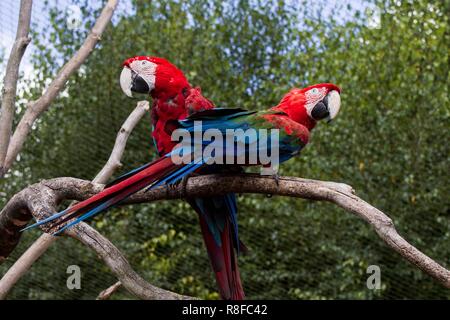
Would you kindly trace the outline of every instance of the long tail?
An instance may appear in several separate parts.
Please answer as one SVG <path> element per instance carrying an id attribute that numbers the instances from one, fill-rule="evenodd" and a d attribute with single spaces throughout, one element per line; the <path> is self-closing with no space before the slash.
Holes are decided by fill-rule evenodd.
<path id="1" fill-rule="evenodd" d="M 200 225 L 204 241 L 216 279 L 220 294 L 222 299 L 229 300 L 242 300 L 245 296 L 240 277 L 235 250 L 239 253 L 239 248 L 243 246 L 238 239 L 237 232 L 236 214 L 237 212 L 234 194 L 226 194 L 228 195 L 205 198 L 190 199 L 189 202 L 197 212 L 199 216 Z"/>
<path id="2" fill-rule="evenodd" d="M 52 230 L 56 230 L 55 235 L 72 226 L 116 205 L 121 201 L 133 194 L 142 189 L 155 187 L 164 183 L 173 183 L 179 180 L 186 175 L 198 168 L 202 164 L 175 165 L 169 156 L 165 156 L 134 170 L 115 181 L 114 184 L 108 186 L 101 192 L 84 201 L 77 204 L 23 229 L 22 231 L 41 225 L 51 223 Z"/>

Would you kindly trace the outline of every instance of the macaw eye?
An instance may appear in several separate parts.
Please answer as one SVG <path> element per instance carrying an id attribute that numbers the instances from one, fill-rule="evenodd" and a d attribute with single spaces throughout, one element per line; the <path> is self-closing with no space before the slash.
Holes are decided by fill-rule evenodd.
<path id="1" fill-rule="evenodd" d="M 318 94 L 319 92 L 320 91 L 316 88 L 313 88 L 311 91 L 312 94 Z"/>

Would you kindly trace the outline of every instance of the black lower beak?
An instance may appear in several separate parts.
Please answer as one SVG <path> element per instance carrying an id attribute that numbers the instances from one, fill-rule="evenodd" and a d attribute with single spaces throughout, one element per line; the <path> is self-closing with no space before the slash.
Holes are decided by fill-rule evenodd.
<path id="1" fill-rule="evenodd" d="M 330 114 L 328 106 L 328 96 L 326 96 L 323 100 L 317 103 L 313 108 L 311 112 L 311 115 L 313 119 L 317 121 L 322 120 L 328 117 L 329 117 Z"/>
<path id="2" fill-rule="evenodd" d="M 146 81 L 143 78 L 133 71 L 132 74 L 132 82 L 131 91 L 138 93 L 141 93 L 148 94 L 150 90 L 148 85 Z"/>

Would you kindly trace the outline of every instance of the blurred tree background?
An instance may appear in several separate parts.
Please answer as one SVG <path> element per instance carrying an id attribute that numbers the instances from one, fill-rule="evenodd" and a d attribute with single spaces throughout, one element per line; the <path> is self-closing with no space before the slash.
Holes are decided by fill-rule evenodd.
<path id="1" fill-rule="evenodd" d="M 136 104 L 121 92 L 118 81 L 122 60 L 135 55 L 158 55 L 168 59 L 185 71 L 191 83 L 202 87 L 204 94 L 220 106 L 262 109 L 275 105 L 287 90 L 319 82 L 333 82 L 342 87 L 342 107 L 340 116 L 330 125 L 320 124 L 314 132 L 310 146 L 282 167 L 281 174 L 349 183 L 361 197 L 388 214 L 406 239 L 444 266 L 450 267 L 449 169 L 450 109 L 448 92 L 449 74 L 449 1 L 371 1 L 371 12 L 350 6 L 311 1 L 254 0 L 230 1 L 208 0 L 132 1 L 130 12 L 115 17 L 96 49 L 79 72 L 70 79 L 67 89 L 39 121 L 18 161 L 6 179 L 0 181 L 0 208 L 17 191 L 41 179 L 65 176 L 92 179 L 108 159 L 118 128 Z M 257 195 L 245 195 L 238 198 L 240 233 L 251 252 L 239 259 L 245 291 L 249 299 L 399 299 L 416 298 L 449 299 L 450 292 L 387 248 L 370 227 L 357 218 L 331 204 Z M 219 298 L 201 238 L 196 215 L 183 201 L 164 201 L 115 209 L 94 219 L 91 223 L 123 251 L 136 270 L 151 283 L 180 293 L 211 299 Z M 115 278 L 93 253 L 71 239 L 61 239 L 38 261 L 10 294 L 9 299 L 90 299 L 115 282 Z M 67 12 L 62 8 L 51 7 L 51 28 L 44 33 L 32 35 L 37 48 L 32 56 L 37 77 L 27 83 L 21 99 L 36 98 L 56 72 L 80 45 L 98 13 L 90 1 L 72 1 L 83 10 L 83 25 L 76 29 L 67 27 Z M 155 158 L 149 114 L 131 135 L 123 160 L 125 172 Z M 66 267 L 75 264 L 82 269 L 82 290 L 66 289 Z M 27 232 L 10 259 L 0 266 L 1 275 L 40 233 Z M 368 265 L 381 266 L 381 290 L 369 290 L 366 286 Z M 122 288 L 113 298 L 133 298 Z"/>

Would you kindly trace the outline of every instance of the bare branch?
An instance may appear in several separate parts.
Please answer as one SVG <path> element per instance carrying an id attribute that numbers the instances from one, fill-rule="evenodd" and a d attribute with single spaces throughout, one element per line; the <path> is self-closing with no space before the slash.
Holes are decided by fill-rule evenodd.
<path id="1" fill-rule="evenodd" d="M 21 0 L 19 18 L 15 41 L 11 50 L 6 69 L 2 94 L 0 120 L 0 177 L 8 170 L 4 170 L 4 164 L 12 132 L 12 127 L 15 109 L 15 102 L 20 63 L 27 47 L 31 40 L 28 36 L 30 27 L 32 8 L 32 0 Z"/>
<path id="2" fill-rule="evenodd" d="M 121 167 L 121 160 L 123 153 L 125 149 L 126 143 L 130 134 L 136 125 L 144 115 L 150 108 L 148 101 L 139 101 L 136 108 L 134 110 L 123 124 L 118 133 L 116 139 L 114 147 L 108 160 L 106 164 L 93 180 L 94 183 L 98 183 L 105 184 L 116 170 Z"/>
<path id="3" fill-rule="evenodd" d="M 9 269 L 3 276 L 0 282 L 0 298 L 5 297 L 11 289 L 23 275 L 25 275 L 35 261 L 37 261 L 42 254 L 46 252 L 49 247 L 57 238 L 50 235 L 46 233 L 44 233 L 35 241 Z"/>
<path id="4" fill-rule="evenodd" d="M 93 180 L 93 183 L 106 183 L 120 165 L 120 161 L 126 146 L 129 135 L 140 120 L 149 109 L 149 103 L 146 101 L 139 101 L 136 107 L 131 113 L 123 124 L 117 135 L 115 143 L 109 159 L 102 169 Z M 59 238 L 43 234 L 29 247 L 7 272 L 0 281 L 0 294 L 6 295 L 23 275 L 30 269 L 32 265 L 41 255 L 45 253 L 52 243 Z M 5 225 L 3 231 L 8 232 L 9 228 Z M 1 254 L 0 252 L 0 264 L 2 261 Z"/>
<path id="5" fill-rule="evenodd" d="M 10 158 L 5 159 L 11 133 L 11 128 L 14 112 L 14 103 L 19 63 L 29 39 L 24 40 L 28 35 L 31 13 L 32 1 L 25 0 L 21 1 L 21 15 L 16 40 L 8 65 L 16 66 L 15 80 L 7 75 L 14 75 L 14 71 L 7 70 L 5 81 L 5 93 L 11 92 L 9 96 L 10 102 L 4 103 L 8 96 L 3 94 L 2 111 L 0 122 L 0 178 L 6 173 L 17 155 L 20 151 L 33 123 L 49 106 L 63 88 L 68 79 L 81 65 L 87 58 L 99 40 L 101 35 L 109 22 L 117 5 L 117 1 L 108 1 L 90 33 L 82 46 L 69 62 L 63 67 L 44 94 L 37 100 L 31 103 L 20 122 L 13 138 L 8 153 Z M 44 234 L 20 257 L 4 276 L 2 288 L 8 292 L 17 281 L 28 271 L 31 266 L 48 248 L 57 238 Z M 125 147 L 129 134 L 145 112 L 145 103 L 135 109 L 123 125 L 125 134 L 118 133 L 117 139 L 110 160 L 101 171 L 93 181 L 105 184 L 117 167 L 115 161 L 119 161 Z M 4 231 L 8 233 L 9 227 L 15 227 L 13 222 L 11 226 L 3 225 Z M 15 229 L 12 239 L 21 237 Z M 15 50 L 19 50 L 19 44 L 23 47 L 22 51 L 15 54 Z M 14 89 L 8 90 L 10 83 L 14 83 Z M 17 245 L 14 242 L 5 246 Z M 0 253 L 0 264 L 3 259 Z"/>
<path id="6" fill-rule="evenodd" d="M 142 299 L 190 299 L 190 297 L 180 295 L 154 286 L 148 283 L 137 274 L 131 267 L 128 262 L 118 249 L 108 240 L 99 233 L 85 223 L 82 223 L 66 231 L 65 234 L 80 241 L 87 246 L 96 252 L 97 254 L 111 270 L 129 292 Z M 48 216 L 54 213 L 59 203 L 64 199 L 68 199 L 81 200 L 80 195 L 90 194 L 92 195 L 101 190 L 102 185 L 96 184 L 86 181 L 70 178 L 61 178 L 46 181 L 33 185 L 16 195 L 6 207 L 7 211 L 2 217 L 8 216 L 11 211 L 15 212 L 19 211 L 28 216 L 32 214 L 36 217 Z M 0 282 L 0 299 L 4 299 L 8 292 L 7 279 L 2 279 Z M 27 223 L 22 220 L 18 221 L 16 219 L 12 224 L 23 225 Z M 4 236 L 3 231 L 0 236 Z"/>
<path id="7" fill-rule="evenodd" d="M 93 50 L 109 22 L 117 5 L 118 0 L 109 0 L 103 9 L 101 13 L 88 36 L 80 48 L 70 60 L 63 66 L 42 96 L 36 100 L 29 103 L 25 112 L 18 124 L 11 139 L 3 169 L 3 173 L 7 172 L 21 150 L 26 139 L 31 130 L 33 124 L 40 115 L 47 110 L 52 102 L 63 89 L 68 79 L 84 62 Z"/>
<path id="8" fill-rule="evenodd" d="M 194 298 L 181 295 L 153 286 L 147 282 L 133 270 L 126 259 L 118 249 L 107 239 L 94 229 L 85 223 L 80 223 L 80 224 L 68 230 L 64 233 L 80 241 L 93 250 L 102 258 L 104 262 L 111 270 L 129 292 L 139 298 L 147 300 L 189 300 Z"/>
<path id="9" fill-rule="evenodd" d="M 106 300 L 110 298 L 112 294 L 116 292 L 121 286 L 121 282 L 119 281 L 114 284 L 106 289 L 100 292 L 100 293 L 96 299 L 97 300 Z"/>
<path id="10" fill-rule="evenodd" d="M 246 174 L 244 175 L 210 175 L 191 178 L 185 183 L 172 188 L 163 187 L 146 192 L 139 192 L 126 200 L 123 204 L 134 203 L 141 203 L 167 199 L 176 199 L 190 197 L 200 197 L 224 194 L 229 192 L 270 194 L 316 200 L 329 201 L 358 216 L 371 225 L 380 237 L 389 247 L 397 252 L 404 258 L 434 278 L 445 287 L 450 288 L 450 271 L 446 269 L 414 247 L 398 234 L 391 219 L 383 213 L 355 195 L 352 188 L 346 184 L 288 177 L 280 178 L 279 185 L 270 177 Z M 25 218 L 31 219 L 31 211 L 34 217 L 38 220 L 48 217 L 52 211 L 47 208 L 54 207 L 54 203 L 64 199 L 85 200 L 103 189 L 101 185 L 74 178 L 56 178 L 30 186 L 14 196 L 0 214 L 0 221 L 13 221 L 22 226 L 26 223 Z M 5 254 L 2 227 L 0 222 L 0 256 Z M 89 245 L 88 239 L 78 239 L 84 243 Z M 16 217 L 15 212 L 22 212 L 22 217 Z M 57 196 L 51 196 L 51 192 L 57 192 Z M 98 250 L 94 246 L 91 242 L 91 249 Z M 100 254 L 105 261 L 107 258 Z M 44 231 L 49 231 L 43 227 Z M 71 236 L 75 231 L 71 231 Z"/>

